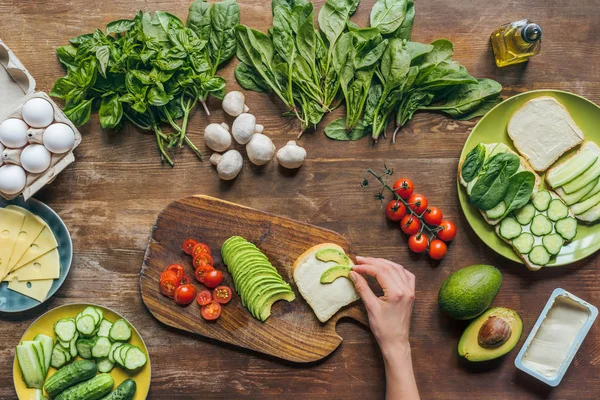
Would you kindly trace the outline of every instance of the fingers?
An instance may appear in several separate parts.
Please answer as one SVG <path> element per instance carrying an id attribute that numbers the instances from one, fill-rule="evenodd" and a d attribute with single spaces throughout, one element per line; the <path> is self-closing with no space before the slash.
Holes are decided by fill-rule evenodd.
<path id="1" fill-rule="evenodd" d="M 379 300 L 377 296 L 373 292 L 369 286 L 366 280 L 357 272 L 352 271 L 348 274 L 350 278 L 354 284 L 357 291 L 364 303 L 368 310 L 373 308 Z"/>
<path id="2" fill-rule="evenodd" d="M 416 287 L 416 278 L 414 274 L 407 270 L 405 270 L 405 274 L 406 274 L 409 286 L 414 294 Z"/>
<path id="3" fill-rule="evenodd" d="M 399 264 L 394 263 L 388 260 L 379 258 L 363 257 L 357 257 L 357 261 L 359 262 L 359 265 L 363 265 L 368 264 L 377 267 L 378 270 L 383 271 L 388 271 L 395 281 L 403 283 L 407 286 L 409 286 L 408 280 L 404 272 L 405 271 L 404 267 Z"/>
<path id="4" fill-rule="evenodd" d="M 388 294 L 393 288 L 401 283 L 399 279 L 391 274 L 390 274 L 387 266 L 379 266 L 368 264 L 362 264 L 353 266 L 353 271 L 360 273 L 369 275 L 375 277 L 383 290 L 384 294 Z"/>
<path id="5" fill-rule="evenodd" d="M 416 285 L 416 280 L 415 275 L 400 265 L 384 259 L 379 258 L 363 257 L 358 256 L 357 260 L 359 264 L 353 267 L 354 271 L 376 277 L 383 290 L 386 295 L 391 295 L 397 292 L 409 292 L 414 295 Z"/>

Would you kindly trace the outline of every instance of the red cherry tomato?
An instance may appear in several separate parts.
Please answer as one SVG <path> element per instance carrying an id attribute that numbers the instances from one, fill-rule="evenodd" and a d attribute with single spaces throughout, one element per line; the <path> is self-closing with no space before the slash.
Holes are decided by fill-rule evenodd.
<path id="1" fill-rule="evenodd" d="M 404 233 L 408 235 L 412 235 L 416 234 L 419 230 L 421 226 L 420 220 L 416 217 L 413 216 L 409 214 L 406 214 L 402 219 L 400 223 L 401 228 Z"/>
<path id="2" fill-rule="evenodd" d="M 206 244 L 202 243 L 197 243 L 193 248 L 191 254 L 189 254 L 193 257 L 194 257 L 201 253 L 205 253 L 209 254 L 211 253 L 210 249 Z"/>
<path id="3" fill-rule="evenodd" d="M 400 221 L 406 213 L 406 207 L 401 201 L 397 200 L 393 200 L 387 203 L 386 210 L 386 214 L 389 219 L 393 221 Z"/>
<path id="4" fill-rule="evenodd" d="M 439 225 L 442 221 L 443 215 L 442 211 L 437 207 L 430 207 L 425 210 L 425 211 L 423 215 L 423 220 L 424 218 L 425 223 L 431 226 L 435 226 Z"/>
<path id="5" fill-rule="evenodd" d="M 198 293 L 198 294 L 196 298 L 197 303 L 201 306 L 205 306 L 206 305 L 212 301 L 212 296 L 210 291 L 208 290 L 203 290 Z"/>
<path id="6" fill-rule="evenodd" d="M 413 194 L 408 198 L 407 202 L 409 206 L 415 213 L 420 215 L 421 214 L 426 210 L 428 206 L 428 202 L 427 198 L 423 195 L 419 194 Z"/>
<path id="7" fill-rule="evenodd" d="M 206 305 L 202 307 L 201 312 L 202 317 L 206 320 L 216 320 L 221 314 L 222 308 L 220 304 L 215 301 L 212 301 Z"/>
<path id="8" fill-rule="evenodd" d="M 207 253 L 200 253 L 193 257 L 193 259 L 192 264 L 194 268 L 195 269 L 199 267 L 201 265 L 208 265 L 212 266 L 214 265 L 214 261 L 211 255 Z"/>
<path id="9" fill-rule="evenodd" d="M 159 283 L 159 289 L 162 295 L 173 298 L 174 294 L 176 290 L 180 285 L 180 281 L 172 271 L 166 271 L 162 277 Z"/>
<path id="10" fill-rule="evenodd" d="M 168 271 L 174 272 L 177 276 L 179 279 L 183 278 L 184 273 L 184 269 L 183 265 L 179 264 L 171 264 L 166 268 L 165 272 Z"/>
<path id="11" fill-rule="evenodd" d="M 184 274 L 180 281 L 181 286 L 182 285 L 186 284 L 190 284 L 192 283 L 192 279 L 191 278 L 188 274 Z"/>
<path id="12" fill-rule="evenodd" d="M 195 276 L 196 280 L 200 283 L 204 283 L 205 275 L 210 272 L 214 270 L 214 267 L 209 265 L 200 265 L 195 271 Z"/>
<path id="13" fill-rule="evenodd" d="M 410 250 L 416 253 L 422 253 L 426 251 L 428 245 L 428 241 L 427 237 L 423 234 L 419 234 L 415 235 L 411 235 L 409 238 L 408 243 Z"/>
<path id="14" fill-rule="evenodd" d="M 402 198 L 406 200 L 407 199 L 411 196 L 414 190 L 414 186 L 411 180 L 405 178 L 401 178 L 394 183 L 392 189 Z"/>
<path id="15" fill-rule="evenodd" d="M 182 249 L 186 254 L 191 255 L 194 247 L 198 243 L 193 239 L 188 239 L 183 243 L 182 248 Z"/>
<path id="16" fill-rule="evenodd" d="M 209 288 L 214 288 L 220 285 L 223 280 L 223 275 L 221 271 L 217 270 L 213 270 L 211 271 L 210 271 L 204 275 L 204 284 Z"/>
<path id="17" fill-rule="evenodd" d="M 182 276 L 177 276 L 179 275 L 175 272 L 171 270 L 164 270 L 160 275 L 160 281 L 161 281 L 167 278 L 172 278 L 172 280 L 177 282 L 179 283 L 182 278 Z"/>
<path id="18" fill-rule="evenodd" d="M 435 260 L 440 260 L 445 256 L 447 251 L 447 247 L 446 244 L 442 241 L 438 239 L 434 239 L 430 244 L 428 253 L 431 258 Z"/>
<path id="19" fill-rule="evenodd" d="M 232 296 L 232 291 L 229 287 L 225 286 L 217 286 L 213 291 L 213 297 L 215 301 L 221 304 L 226 304 L 231 300 Z"/>
<path id="20" fill-rule="evenodd" d="M 185 306 L 190 304 L 195 300 L 197 290 L 194 285 L 188 284 L 181 285 L 175 290 L 174 297 L 175 302 L 179 305 Z"/>
<path id="21" fill-rule="evenodd" d="M 442 240 L 447 242 L 453 240 L 455 237 L 457 232 L 456 227 L 452 222 L 445 220 L 446 221 L 442 221 L 439 225 L 441 230 L 437 231 L 437 236 Z"/>

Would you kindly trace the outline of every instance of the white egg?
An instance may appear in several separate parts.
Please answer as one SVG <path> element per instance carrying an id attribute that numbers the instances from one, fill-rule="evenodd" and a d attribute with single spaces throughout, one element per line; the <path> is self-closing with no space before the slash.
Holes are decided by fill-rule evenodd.
<path id="1" fill-rule="evenodd" d="M 0 143 L 0 155 L 4 150 L 4 145 L 3 147 L 2 143 Z M 0 167 L 3 164 L 3 160 L 0 156 Z"/>
<path id="2" fill-rule="evenodd" d="M 47 100 L 40 98 L 33 98 L 25 103 L 22 112 L 22 116 L 26 123 L 35 128 L 42 128 L 51 124 L 54 119 L 54 108 Z"/>
<path id="3" fill-rule="evenodd" d="M 18 193 L 23 190 L 26 184 L 26 174 L 24 170 L 19 166 L 15 165 L 6 165 L 0 168 L 0 191 L 9 194 L 14 194 Z"/>
<path id="4" fill-rule="evenodd" d="M 53 153 L 61 154 L 71 150 L 75 142 L 75 135 L 73 129 L 69 126 L 63 123 L 55 123 L 46 128 L 43 134 L 43 143 L 46 148 Z"/>
<path id="5" fill-rule="evenodd" d="M 0 123 L 0 141 L 5 146 L 11 148 L 18 148 L 22 147 L 27 144 L 27 134 L 28 126 L 23 120 L 15 118 L 9 118 Z"/>
<path id="6" fill-rule="evenodd" d="M 24 148 L 21 154 L 20 158 L 21 166 L 28 172 L 35 173 L 39 173 L 43 172 L 49 168 L 51 161 L 51 154 L 43 145 L 37 144 L 33 144 Z"/>

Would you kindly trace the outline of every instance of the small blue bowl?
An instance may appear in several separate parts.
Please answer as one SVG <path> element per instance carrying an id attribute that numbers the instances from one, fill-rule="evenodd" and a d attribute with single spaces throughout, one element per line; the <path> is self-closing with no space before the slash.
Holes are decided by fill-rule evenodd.
<path id="1" fill-rule="evenodd" d="M 53 284 L 45 300 L 41 303 L 33 299 L 8 289 L 8 282 L 0 282 L 0 313 L 13 313 L 25 311 L 38 306 L 49 299 L 61 287 L 69 272 L 72 261 L 73 253 L 71 238 L 67 228 L 61 218 L 48 206 L 38 200 L 32 198 L 26 201 L 20 196 L 18 198 L 8 201 L 0 198 L 0 209 L 12 204 L 27 209 L 41 218 L 47 223 L 57 240 L 60 259 L 60 275 L 58 279 L 54 280 Z"/>

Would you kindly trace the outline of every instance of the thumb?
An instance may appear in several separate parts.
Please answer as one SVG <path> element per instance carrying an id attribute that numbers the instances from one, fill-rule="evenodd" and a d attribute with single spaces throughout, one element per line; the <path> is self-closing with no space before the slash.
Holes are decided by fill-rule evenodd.
<path id="1" fill-rule="evenodd" d="M 352 270 L 349 274 L 350 279 L 352 280 L 358 293 L 367 307 L 370 308 L 375 305 L 379 298 L 375 295 L 362 275 Z"/>

